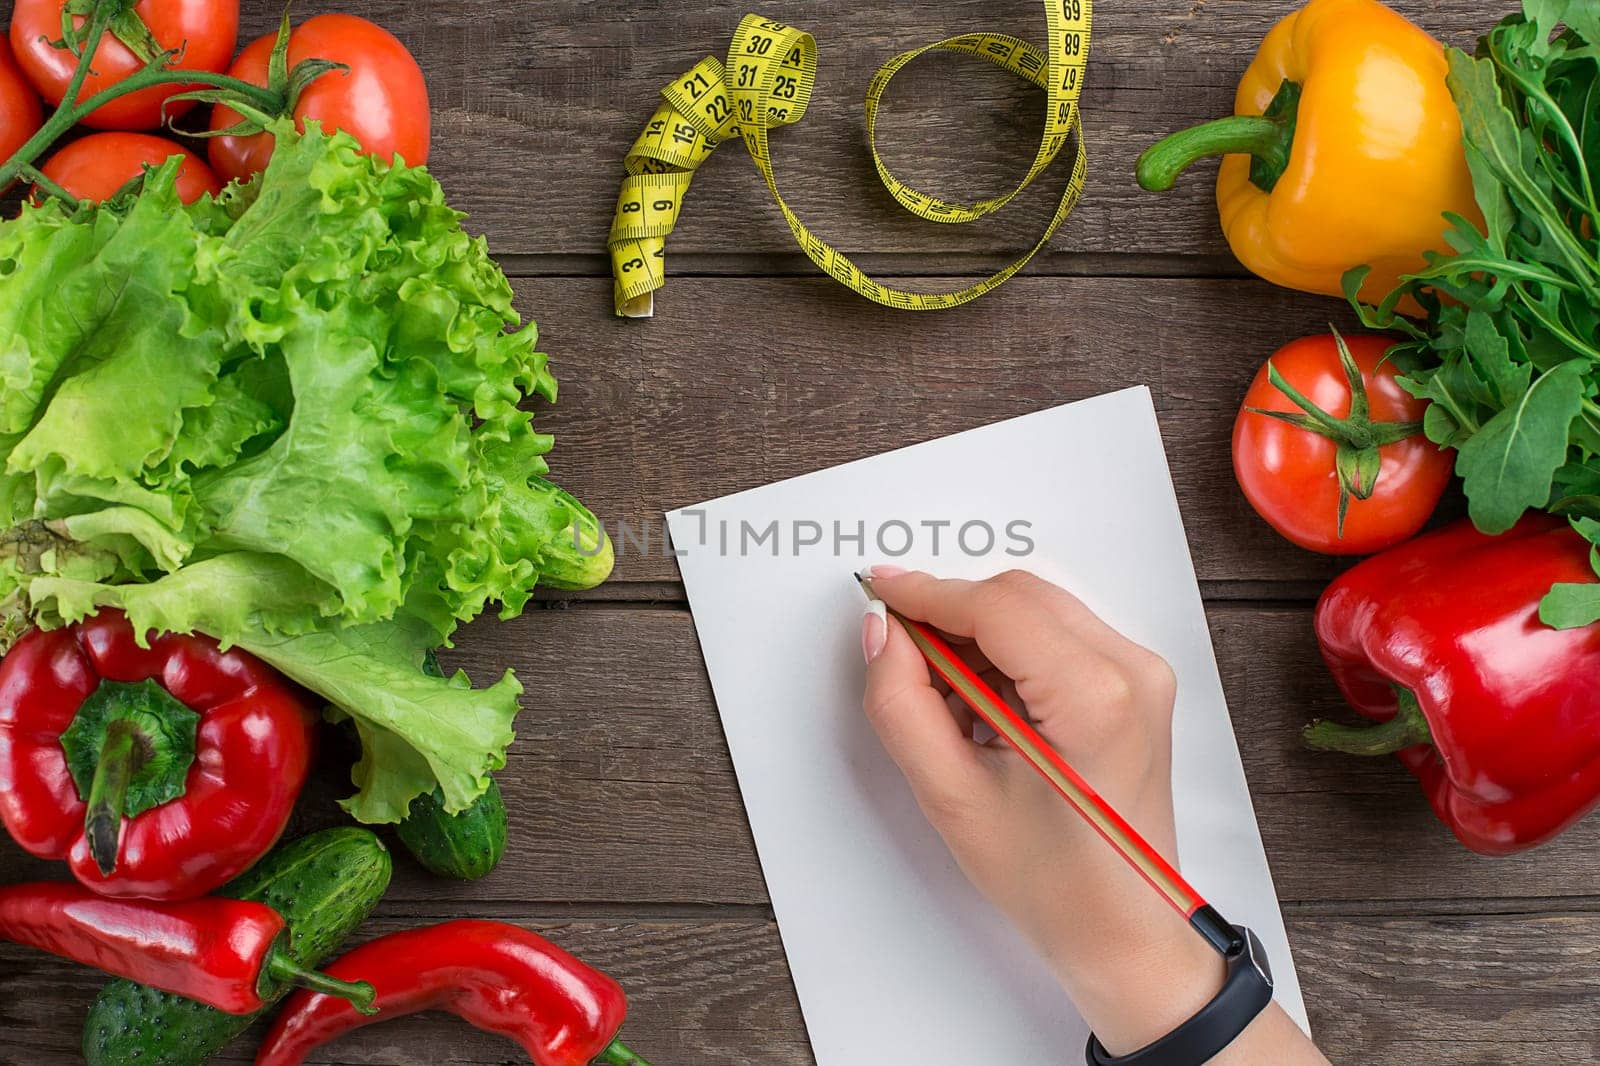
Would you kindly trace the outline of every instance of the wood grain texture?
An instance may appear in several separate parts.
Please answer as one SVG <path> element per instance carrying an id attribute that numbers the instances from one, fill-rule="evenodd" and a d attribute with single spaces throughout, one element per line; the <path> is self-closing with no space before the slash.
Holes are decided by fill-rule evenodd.
<path id="1" fill-rule="evenodd" d="M 1388 1066 L 1536 1066 L 1600 1062 L 1600 1029 L 1592 1005 L 1600 990 L 1600 915 L 1500 915 L 1375 919 L 1343 916 L 1291 919 L 1288 930 L 1310 998 L 1312 1028 L 1333 1061 Z M 548 919 L 532 908 L 516 919 L 614 974 L 629 991 L 630 1015 L 622 1036 L 656 1064 L 807 1066 L 812 1061 L 774 922 L 764 919 L 724 920 Z M 92 973 L 13 946 L 0 945 L 0 1061 L 20 1065 L 76 1062 L 79 1018 L 101 983 Z M 438 1013 L 388 1022 L 348 1036 L 309 1060 L 315 1066 L 504 1066 L 525 1061 L 513 1045 Z M 258 1026 L 213 1061 L 246 1064 L 262 1032 Z M 414 923 L 376 919 L 357 937 L 366 938 Z"/>
<path id="2" fill-rule="evenodd" d="M 493 903 L 499 905 L 766 905 L 767 897 L 692 626 L 686 611 L 592 607 L 531 612 L 515 622 L 475 624 L 446 661 L 480 677 L 513 666 L 529 689 L 515 747 L 500 780 L 511 815 L 511 844 L 502 868 L 484 881 L 457 886 L 428 876 L 402 853 L 390 899 L 406 906 Z M 1468 902 L 1481 897 L 1550 899 L 1600 896 L 1600 875 L 1591 859 L 1600 845 L 1600 818 L 1583 824 L 1552 844 L 1520 857 L 1491 861 L 1466 852 L 1435 819 L 1410 776 L 1391 758 L 1368 760 L 1308 752 L 1299 745 L 1299 729 L 1315 716 L 1341 714 L 1338 698 L 1319 663 L 1305 610 L 1212 605 L 1211 631 L 1279 895 L 1287 902 L 1384 901 L 1388 912 L 1431 911 L 1441 899 Z M 300 805 L 293 833 L 336 823 L 352 749 L 330 741 L 314 783 Z M 9 843 L 0 848 L 0 881 L 52 875 L 47 864 L 22 860 Z"/>
<path id="3" fill-rule="evenodd" d="M 1245 276 L 1221 238 L 1212 201 L 1214 165 L 1201 165 L 1169 195 L 1143 194 L 1132 183 L 1132 161 L 1157 135 L 1231 110 L 1234 84 L 1266 29 L 1300 0 L 1101 0 L 1084 108 L 1092 177 L 1082 206 L 1026 274 L 972 306 L 931 317 L 883 312 L 813 274 L 739 146 L 729 145 L 701 171 L 668 256 L 671 279 L 651 323 L 614 320 L 603 250 L 623 155 L 667 80 L 725 43 L 748 7 L 816 31 L 822 48 L 819 88 L 808 119 L 773 138 L 778 178 L 797 211 L 822 234 L 878 272 L 947 290 L 997 268 L 1037 237 L 1067 175 L 1064 159 L 1002 215 L 967 227 L 930 226 L 902 212 L 875 181 L 859 104 L 872 70 L 895 53 L 952 34 L 991 28 L 1039 41 L 1044 20 L 1034 0 L 822 2 L 302 0 L 294 16 L 350 9 L 388 26 L 415 51 L 432 87 L 435 173 L 508 269 L 562 381 L 562 403 L 539 420 L 558 435 L 555 475 L 607 519 L 658 538 L 624 552 L 615 581 L 576 603 L 548 594 L 520 620 L 469 626 L 449 660 L 483 679 L 513 666 L 529 690 L 504 784 L 513 837 L 503 868 L 476 885 L 442 883 L 400 853 L 391 895 L 361 937 L 448 917 L 490 915 L 539 929 L 618 977 L 631 991 L 630 1042 L 657 1063 L 804 1065 L 813 1062 L 677 573 L 659 538 L 661 511 L 1131 384 L 1148 384 L 1155 398 L 1246 768 L 1317 1031 L 1333 1060 L 1391 1065 L 1600 1062 L 1595 955 L 1600 941 L 1600 819 L 1522 858 L 1482 860 L 1453 842 L 1398 764 L 1310 754 L 1297 737 L 1310 718 L 1342 713 L 1310 634 L 1309 599 L 1343 564 L 1286 546 L 1243 503 L 1228 468 L 1230 426 L 1250 373 L 1285 340 L 1351 320 L 1339 301 L 1284 292 Z M 891 91 L 881 148 L 902 178 L 949 197 L 980 197 L 1010 187 L 1031 159 L 1041 97 L 976 60 L 933 56 L 900 75 Z M 91 972 L 0 944 L 0 1066 L 63 1066 L 77 1061 L 78 1020 L 100 981 Z M 435 1015 L 370 1029 L 315 1061 L 360 1066 L 487 1066 L 524 1061 L 513 1046 Z M 1509 0 L 1393 0 L 1401 12 L 1459 46 L 1516 5 Z M 352 747 L 330 731 L 289 833 L 335 824 Z M 0 883 L 61 874 L 0 840 Z M 246 3 L 244 37 L 271 30 L 277 8 Z M 218 1061 L 247 1063 L 254 1042 L 245 1040 Z"/>
<path id="4" fill-rule="evenodd" d="M 614 976 L 627 989 L 630 1010 L 622 1038 L 656 1064 L 723 1063 L 803 1064 L 812 1061 L 775 925 L 769 919 L 717 921 L 572 920 L 541 918 L 530 908 L 515 923 L 536 930 Z M 91 972 L 11 945 L 0 945 L 0 1062 L 10 1065 L 81 1062 L 78 1050 L 83 1013 L 104 981 Z M 349 1066 L 501 1066 L 529 1061 L 515 1044 L 438 1013 L 394 1020 L 345 1038 L 308 1061 Z M 455 908 L 434 918 L 374 919 L 350 943 L 435 920 L 463 916 Z M 266 1027 L 262 1022 L 211 1061 L 218 1063 L 249 1063 Z"/>
<path id="5" fill-rule="evenodd" d="M 647 323 L 612 318 L 610 284 L 600 280 L 537 278 L 516 281 L 521 311 L 541 323 L 541 342 L 561 383 L 560 401 L 537 418 L 558 440 L 551 461 L 559 481 L 579 494 L 614 529 L 650 534 L 649 548 L 624 544 L 613 583 L 677 579 L 661 520 L 662 511 L 1100 393 L 1143 383 L 1152 390 L 1198 573 L 1203 581 L 1298 582 L 1312 590 L 1342 567 L 1340 561 L 1300 550 L 1281 539 L 1252 512 L 1233 480 L 1229 441 L 1245 386 L 1267 356 L 1293 338 L 1337 325 L 1354 329 L 1347 307 L 1250 280 L 1087 278 L 1020 278 L 972 305 L 935 315 L 888 313 L 824 279 L 678 279 L 665 299 L 681 310 Z M 1064 463 L 1097 461 L 1086 455 L 1058 457 Z"/>
<path id="6" fill-rule="evenodd" d="M 813 31 L 820 45 L 819 87 L 806 119 L 774 136 L 775 167 L 784 194 L 818 234 L 848 252 L 913 252 L 926 257 L 917 272 L 939 272 L 938 260 L 951 253 L 988 254 L 1031 247 L 1059 196 L 1067 167 L 1060 163 L 1007 211 L 973 226 L 937 226 L 902 212 L 878 183 L 867 156 L 861 101 L 872 71 L 895 54 L 954 34 L 991 29 L 1043 42 L 1043 8 L 1037 1 L 949 0 L 939 4 L 894 0 L 858 5 L 827 2 L 545 0 L 519 3 L 314 0 L 296 7 L 296 17 L 331 9 L 355 9 L 389 27 L 417 54 L 430 85 L 434 125 L 433 170 L 497 253 L 593 255 L 597 271 L 616 197 L 622 157 L 658 102 L 661 87 L 706 54 L 723 54 L 740 17 L 752 9 Z M 1296 0 L 1107 0 L 1097 7 L 1084 110 L 1092 167 L 1084 202 L 1053 243 L 1058 252 L 1226 254 L 1211 201 L 1215 164 L 1199 166 L 1176 191 L 1160 196 L 1143 193 L 1132 182 L 1133 159 L 1157 137 L 1188 124 L 1232 112 L 1234 84 L 1265 32 Z M 891 88 L 883 138 L 884 158 L 901 177 L 941 195 L 979 197 L 1009 189 L 1025 172 L 1036 144 L 1043 96 L 979 61 L 934 55 L 901 74 Z M 702 167 L 669 253 L 793 253 L 789 229 L 738 144 L 731 144 Z M 1395 0 L 1397 9 L 1451 42 L 1463 45 L 1515 5 L 1505 0 Z M 277 17 L 266 5 L 246 5 L 246 35 L 265 33 Z"/>

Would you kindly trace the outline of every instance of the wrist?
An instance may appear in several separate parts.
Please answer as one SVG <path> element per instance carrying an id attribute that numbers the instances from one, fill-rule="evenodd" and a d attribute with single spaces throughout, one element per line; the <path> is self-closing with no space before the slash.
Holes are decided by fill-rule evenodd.
<path id="1" fill-rule="evenodd" d="M 1122 1056 L 1144 1047 L 1180 1027 L 1210 1002 L 1221 990 L 1228 972 L 1223 958 L 1169 910 L 1155 930 L 1110 930 L 1129 934 L 1054 955 L 1051 961 L 1060 982 L 1107 1051 Z"/>

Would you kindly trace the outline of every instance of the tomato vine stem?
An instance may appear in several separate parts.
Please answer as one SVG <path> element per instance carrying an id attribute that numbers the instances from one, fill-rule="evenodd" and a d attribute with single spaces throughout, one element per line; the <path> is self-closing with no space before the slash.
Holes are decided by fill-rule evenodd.
<path id="1" fill-rule="evenodd" d="M 99 0 L 90 16 L 81 54 L 59 106 L 54 113 L 0 168 L 0 188 L 9 187 L 56 140 L 98 108 L 121 97 L 158 85 L 207 86 L 237 94 L 240 99 L 271 115 L 283 113 L 288 106 L 284 94 L 235 77 L 201 70 L 176 69 L 165 65 L 176 53 L 172 51 L 164 52 L 135 73 L 83 101 L 78 99 L 91 68 L 92 61 L 117 12 L 117 0 Z"/>
<path id="2" fill-rule="evenodd" d="M 69 207 L 76 207 L 80 202 L 76 196 L 32 165 L 26 165 L 20 168 L 19 175 L 26 181 L 53 197 L 62 201 Z"/>

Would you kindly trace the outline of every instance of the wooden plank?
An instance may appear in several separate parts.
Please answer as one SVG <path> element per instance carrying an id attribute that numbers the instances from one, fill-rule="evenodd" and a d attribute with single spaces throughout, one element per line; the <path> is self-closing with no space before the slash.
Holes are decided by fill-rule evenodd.
<path id="1" fill-rule="evenodd" d="M 1334 717 L 1355 721 L 1335 689 L 1317 652 L 1308 611 L 1225 607 L 1209 611 L 1212 634 L 1262 833 L 1282 900 L 1477 900 L 1494 897 L 1588 896 L 1600 892 L 1600 876 L 1592 859 L 1600 847 L 1600 819 L 1590 817 L 1547 846 L 1507 858 L 1486 858 L 1464 849 L 1432 814 L 1413 778 L 1392 758 L 1367 759 L 1308 751 L 1300 742 L 1300 729 L 1316 717 Z"/>
<path id="2" fill-rule="evenodd" d="M 1555 1062 L 1595 1062 L 1600 1034 L 1593 1005 L 1600 988 L 1596 967 L 1600 920 L 1593 916 L 1547 915 L 1541 916 L 1459 917 L 1378 920 L 1362 917 L 1291 920 L 1289 931 L 1318 1042 L 1333 1061 L 1403 1066 L 1425 1063 L 1495 1066 Z"/>
<path id="3" fill-rule="evenodd" d="M 564 0 L 507 6 L 486 0 L 420 5 L 393 0 L 315 1 L 296 7 L 296 19 L 324 10 L 352 10 L 378 20 L 408 44 L 426 71 L 433 105 L 434 144 L 430 162 L 452 199 L 501 253 L 597 253 L 603 249 L 626 149 L 652 112 L 662 86 L 706 54 L 723 54 L 747 0 L 641 4 Z M 1171 195 L 1144 195 L 1131 180 L 1133 160 L 1156 136 L 1231 111 L 1234 85 L 1267 28 L 1300 0 L 1207 4 L 1186 0 L 1152 0 L 1134 5 L 1104 2 L 1098 10 L 1084 110 L 1093 166 L 1088 195 L 1054 246 L 1069 251 L 1224 254 L 1211 200 L 1213 167 L 1202 166 Z M 866 6 L 792 0 L 769 13 L 816 32 L 822 49 L 818 91 L 806 120 L 774 137 L 778 180 L 800 214 L 844 250 L 926 254 L 926 270 L 951 253 L 1019 252 L 1033 243 L 1059 194 L 1067 169 L 1060 164 L 1007 212 L 970 227 L 925 224 L 902 211 L 876 181 L 864 143 L 861 100 L 872 71 L 896 53 L 958 33 L 992 29 L 1043 42 L 1043 16 L 1039 3 L 954 0 L 938 5 L 899 0 Z M 900 75 L 890 94 L 883 144 L 888 165 L 912 183 L 949 196 L 988 197 L 1011 187 L 1026 170 L 1036 142 L 1043 96 L 980 61 L 936 55 Z M 790 232 L 737 143 L 702 167 L 671 252 L 792 252 Z M 1511 0 L 1396 0 L 1398 8 L 1431 30 L 1462 46 L 1515 6 Z M 269 31 L 277 17 L 267 7 L 246 7 L 245 38 Z"/>
<path id="4" fill-rule="evenodd" d="M 677 580 L 661 520 L 662 511 L 1137 383 L 1152 388 L 1199 576 L 1206 581 L 1297 582 L 1313 591 L 1342 564 L 1296 548 L 1270 530 L 1249 508 L 1233 480 L 1229 441 L 1238 405 L 1250 378 L 1270 353 L 1297 336 L 1356 325 L 1338 301 L 1290 293 L 1254 281 L 1024 277 L 970 306 L 937 315 L 886 312 L 825 280 L 677 279 L 661 316 L 652 322 L 620 322 L 610 316 L 610 285 L 600 280 L 539 278 L 517 281 L 521 310 L 542 324 L 541 341 L 561 382 L 561 401 L 538 419 L 559 441 L 551 458 L 557 480 L 586 500 L 614 530 L 627 526 L 636 541 L 623 547 L 614 582 Z M 1094 456 L 1062 456 L 1062 462 L 1094 462 Z"/>
<path id="5" fill-rule="evenodd" d="M 483 623 L 471 627 L 449 660 L 481 678 L 514 666 L 528 688 L 517 743 L 501 779 L 512 818 L 511 844 L 503 868 L 480 883 L 455 886 L 428 876 L 401 854 L 392 898 L 412 904 L 724 904 L 765 905 L 767 897 L 688 613 L 596 607 L 534 611 L 511 623 Z M 1436 910 L 1435 900 L 1541 899 L 1600 896 L 1600 875 L 1591 859 L 1600 843 L 1600 818 L 1584 822 L 1553 844 L 1516 858 L 1490 860 L 1465 851 L 1434 818 L 1410 776 L 1392 759 L 1363 760 L 1303 751 L 1298 730 L 1313 717 L 1343 713 L 1315 649 L 1306 610 L 1219 606 L 1210 610 L 1213 636 L 1279 895 L 1292 906 L 1327 901 L 1381 901 L 1391 911 Z M 351 750 L 336 742 L 325 744 L 323 765 L 300 805 L 293 833 L 337 822 Z M 22 860 L 8 842 L 0 852 L 0 881 L 55 875 L 48 864 Z"/>
<path id="6" fill-rule="evenodd" d="M 1381 919 L 1338 916 L 1293 919 L 1289 930 L 1317 1039 L 1334 1061 L 1390 1066 L 1439 1063 L 1511 1066 L 1593 1061 L 1600 1034 L 1592 1004 L 1600 993 L 1600 915 L 1502 915 L 1475 917 Z M 631 1010 L 623 1038 L 655 1063 L 806 1065 L 813 1062 L 774 924 L 763 920 L 549 920 L 532 910 L 515 921 L 540 931 L 618 978 L 629 991 Z M 76 1064 L 79 1018 L 101 982 L 92 972 L 17 947 L 0 945 L 0 1017 L 10 1061 L 49 1066 Z M 387 1022 L 343 1039 L 309 1062 L 347 1066 L 494 1066 L 525 1061 L 513 1045 L 438 1013 Z M 261 1031 L 258 1027 L 213 1061 L 247 1064 Z M 422 919 L 388 917 L 370 922 L 361 937 L 418 924 Z"/>
<path id="7" fill-rule="evenodd" d="M 516 923 L 535 929 L 619 980 L 628 991 L 630 1011 L 622 1038 L 657 1064 L 759 1062 L 798 1066 L 812 1060 L 776 927 L 768 920 L 641 921 L 622 918 L 595 920 L 537 919 L 532 909 Z M 0 1028 L 6 1038 L 0 1061 L 48 1066 L 80 1062 L 81 1017 L 104 981 L 93 972 L 13 945 L 0 945 Z M 340 1041 L 308 1062 L 346 1066 L 496 1066 L 529 1061 L 514 1044 L 437 1013 L 386 1022 Z M 358 940 L 463 914 L 450 910 L 432 918 L 376 916 L 358 935 Z M 262 1022 L 211 1061 L 218 1063 L 249 1063 L 267 1027 Z"/>

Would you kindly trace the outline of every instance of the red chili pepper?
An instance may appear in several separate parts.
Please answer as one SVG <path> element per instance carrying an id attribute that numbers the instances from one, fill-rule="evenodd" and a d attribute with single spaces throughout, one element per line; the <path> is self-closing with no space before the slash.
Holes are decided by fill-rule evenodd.
<path id="1" fill-rule="evenodd" d="M 591 1063 L 636 1066 L 649 1065 L 616 1039 L 627 1011 L 623 989 L 614 981 L 532 932 L 502 922 L 460 920 L 383 936 L 349 952 L 327 967 L 327 973 L 349 981 L 366 980 L 376 988 L 375 1015 L 363 1016 L 348 1002 L 323 994 L 296 992 L 287 1002 L 257 1055 L 256 1066 L 298 1066 L 313 1049 L 361 1026 L 425 1010 L 446 1010 L 482 1029 L 516 1039 L 537 1066 L 584 1066 Z"/>
<path id="2" fill-rule="evenodd" d="M 1558 631 L 1539 621 L 1539 602 L 1554 582 L 1593 582 L 1588 544 L 1564 522 L 1543 515 L 1526 518 L 1501 536 L 1485 536 L 1465 520 L 1389 549 L 1349 570 L 1328 587 L 1315 610 L 1316 633 L 1334 678 L 1355 710 L 1382 725 L 1353 728 L 1320 721 L 1306 732 L 1313 747 L 1363 754 L 1395 752 L 1420 781 L 1436 814 L 1474 851 L 1499 856 L 1548 841 L 1600 802 L 1600 625 Z"/>
<path id="3" fill-rule="evenodd" d="M 76 879 L 104 896 L 189 899 L 213 890 L 251 866 L 279 838 L 308 772 L 315 720 L 306 696 L 269 667 L 238 649 L 224 652 L 207 636 L 159 635 L 142 649 L 122 612 L 102 611 L 97 617 L 58 630 L 28 632 L 0 662 L 0 820 L 21 847 L 40 858 L 67 860 Z"/>
<path id="4" fill-rule="evenodd" d="M 367 1006 L 374 996 L 371 987 L 339 981 L 299 967 L 284 950 L 285 919 L 267 904 L 216 897 L 175 903 L 108 899 L 73 884 L 33 883 L 0 887 L 0 939 L 26 945 L 235 1014 L 253 1013 L 269 1005 L 268 995 L 273 986 L 288 983 L 315 987 Z"/>

